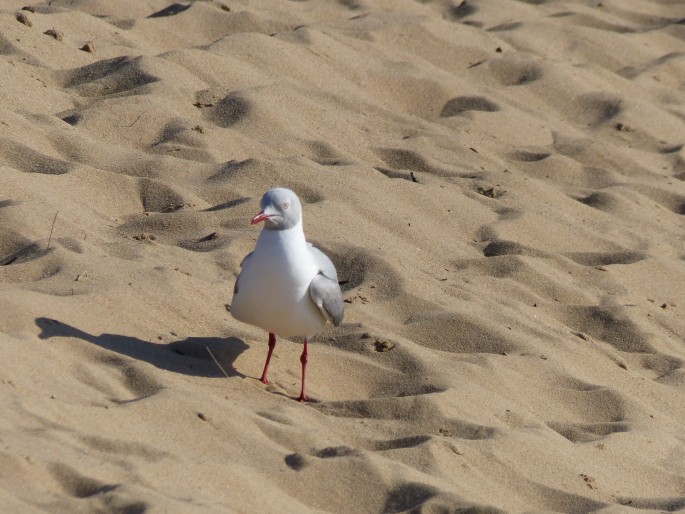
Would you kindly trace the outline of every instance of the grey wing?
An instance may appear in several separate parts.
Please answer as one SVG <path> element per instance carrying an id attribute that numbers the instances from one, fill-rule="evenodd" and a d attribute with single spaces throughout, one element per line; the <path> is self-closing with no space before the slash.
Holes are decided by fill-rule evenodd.
<path id="1" fill-rule="evenodd" d="M 313 246 L 309 245 L 310 250 L 314 256 L 315 260 L 319 267 L 319 274 L 315 276 L 310 285 L 309 290 L 310 296 L 327 320 L 337 326 L 341 324 L 344 314 L 344 306 L 342 294 L 338 281 L 335 267 L 330 259 L 322 252 Z"/>
<path id="2" fill-rule="evenodd" d="M 238 284 L 240 277 L 240 273 L 239 273 L 235 280 L 233 295 L 237 294 L 238 290 Z M 242 269 L 244 265 L 248 260 L 251 256 L 253 252 L 248 253 L 243 259 L 240 264 L 240 266 Z"/>

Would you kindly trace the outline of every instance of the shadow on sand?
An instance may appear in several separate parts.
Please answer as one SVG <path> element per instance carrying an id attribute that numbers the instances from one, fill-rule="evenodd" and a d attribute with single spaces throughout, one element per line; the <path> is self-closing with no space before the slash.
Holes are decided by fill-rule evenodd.
<path id="1" fill-rule="evenodd" d="M 191 376 L 220 377 L 225 375 L 211 356 L 216 359 L 228 376 L 245 376 L 235 370 L 233 364 L 235 360 L 248 346 L 243 340 L 233 337 L 225 338 L 193 337 L 170 343 L 154 343 L 133 337 L 115 334 L 92 335 L 77 328 L 50 318 L 40 317 L 35 320 L 36 324 L 42 331 L 39 336 L 42 340 L 54 337 L 71 337 L 80 339 L 100 347 L 137 360 L 149 363 L 160 369 Z"/>

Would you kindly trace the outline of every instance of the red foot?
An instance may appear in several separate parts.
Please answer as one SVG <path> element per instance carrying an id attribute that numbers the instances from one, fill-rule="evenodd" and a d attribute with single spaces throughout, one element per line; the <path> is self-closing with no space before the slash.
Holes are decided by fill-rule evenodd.
<path id="1" fill-rule="evenodd" d="M 297 401 L 301 403 L 304 403 L 309 401 L 309 399 L 306 395 L 302 394 L 301 394 Z"/>

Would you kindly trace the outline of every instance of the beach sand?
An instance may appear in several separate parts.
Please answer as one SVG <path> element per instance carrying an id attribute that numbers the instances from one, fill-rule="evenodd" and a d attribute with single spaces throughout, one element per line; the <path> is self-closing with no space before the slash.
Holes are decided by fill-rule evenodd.
<path id="1" fill-rule="evenodd" d="M 307 0 L 138 1 L 60 0 L 35 4 L 12 0 L 0 4 L 0 473 L 0 512 L 198 512 L 390 512 L 673 512 L 685 509 L 685 4 L 677 0 Z M 301 342 L 280 339 L 272 362 L 269 387 L 258 381 L 268 346 L 265 332 L 232 319 L 229 310 L 235 277 L 260 228 L 249 225 L 264 191 L 275 186 L 293 188 L 303 201 L 305 233 L 336 262 L 346 302 L 345 323 L 317 335 L 309 349 L 308 388 L 312 403 L 298 404 Z"/>

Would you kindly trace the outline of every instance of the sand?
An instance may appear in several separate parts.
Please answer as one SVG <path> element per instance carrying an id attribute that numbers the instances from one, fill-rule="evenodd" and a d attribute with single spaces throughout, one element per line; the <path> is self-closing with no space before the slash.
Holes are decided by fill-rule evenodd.
<path id="1" fill-rule="evenodd" d="M 0 6 L 0 512 L 202 512 L 683 512 L 685 506 L 685 4 L 677 0 L 307 0 L 223 0 L 173 4 L 162 0 L 55 0 L 24 9 L 25 0 L 8 0 Z M 343 282 L 347 318 L 340 328 L 327 327 L 311 344 L 307 386 L 313 402 L 298 404 L 300 342 L 280 339 L 266 387 L 258 380 L 266 354 L 266 333 L 232 319 L 229 312 L 234 279 L 260 228 L 249 225 L 263 191 L 276 186 L 293 188 L 303 201 L 306 236 L 331 256 Z"/>

